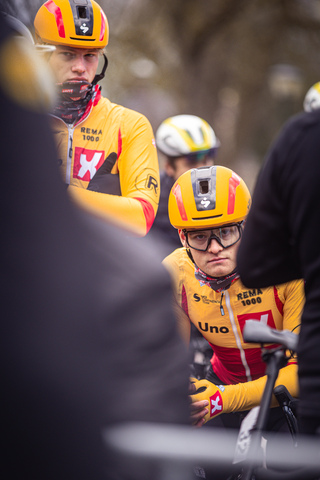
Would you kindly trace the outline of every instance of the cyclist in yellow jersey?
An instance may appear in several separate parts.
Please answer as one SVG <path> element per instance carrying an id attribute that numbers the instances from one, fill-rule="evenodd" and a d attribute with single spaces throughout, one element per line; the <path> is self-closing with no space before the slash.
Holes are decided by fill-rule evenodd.
<path id="1" fill-rule="evenodd" d="M 211 367 L 205 379 L 195 380 L 192 389 L 192 422 L 198 427 L 221 414 L 246 411 L 259 404 L 266 380 L 265 365 L 261 359 L 261 349 L 259 345 L 245 343 L 241 334 L 247 319 L 253 319 L 280 330 L 285 329 L 298 332 L 304 301 L 304 287 L 302 279 L 267 288 L 245 288 L 237 273 L 236 256 L 247 214 L 250 208 L 251 196 L 245 183 L 233 170 L 220 166 L 211 166 L 191 170 L 181 175 L 172 187 L 169 198 L 169 215 L 171 223 L 178 230 L 183 247 L 176 250 L 164 259 L 163 263 L 173 276 L 177 314 L 182 334 L 188 343 L 192 322 L 212 347 Z M 294 357 L 280 372 L 277 383 L 285 385 L 294 397 L 298 395 L 297 372 L 297 361 Z M 272 409 L 275 422 L 279 413 L 279 409 Z M 237 421 L 235 427 L 239 424 L 241 415 L 233 416 Z M 219 420 L 227 422 L 227 415 L 222 415 Z M 200 393 L 196 393 L 200 387 L 205 387 Z M 272 406 L 277 406 L 274 397 Z"/>
<path id="2" fill-rule="evenodd" d="M 107 65 L 107 58 L 104 53 L 104 49 L 108 43 L 109 31 L 107 18 L 98 4 L 92 0 L 48 0 L 41 6 L 36 15 L 34 24 L 37 43 L 53 45 L 57 48 L 48 55 L 48 61 L 54 73 L 57 84 L 57 100 L 52 116 L 52 126 L 58 148 L 62 175 L 72 197 L 83 207 L 100 216 L 116 220 L 138 236 L 144 236 L 152 226 L 157 211 L 160 191 L 158 160 L 152 128 L 148 120 L 142 114 L 113 103 L 101 95 L 101 87 L 96 83 L 103 78 Z M 102 56 L 104 63 L 101 73 L 97 75 L 98 63 Z"/>

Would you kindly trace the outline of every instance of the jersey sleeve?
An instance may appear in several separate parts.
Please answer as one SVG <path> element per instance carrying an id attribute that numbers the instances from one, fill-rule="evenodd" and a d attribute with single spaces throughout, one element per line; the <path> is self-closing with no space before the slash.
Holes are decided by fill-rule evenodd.
<path id="1" fill-rule="evenodd" d="M 148 120 L 141 114 L 125 109 L 118 135 L 118 141 L 119 147 L 117 167 L 118 168 L 122 195 L 120 196 L 91 191 L 73 186 L 69 186 L 68 191 L 73 199 L 84 208 L 101 217 L 109 220 L 114 219 L 118 225 L 122 225 L 137 236 L 144 236 L 151 229 L 158 207 L 160 191 L 159 165 L 152 128 Z"/>
<path id="2" fill-rule="evenodd" d="M 304 281 L 302 280 L 295 281 L 289 282 L 277 288 L 280 300 L 283 304 L 283 330 L 293 331 L 298 334 L 300 330 L 300 326 L 303 309 L 305 303 L 304 286 Z"/>
<path id="3" fill-rule="evenodd" d="M 184 341 L 189 344 L 190 340 L 191 328 L 191 322 L 189 317 L 183 309 L 182 304 L 181 286 L 182 280 L 180 277 L 179 272 L 180 268 L 174 252 L 167 256 L 162 262 L 164 266 L 168 271 L 171 277 L 173 288 L 174 293 L 173 304 L 173 308 L 178 324 L 179 331 Z"/>
<path id="4" fill-rule="evenodd" d="M 267 379 L 266 375 L 256 380 L 244 383 L 240 383 L 235 385 L 227 385 L 225 388 L 225 392 L 227 408 L 223 412 L 227 413 L 239 411 L 246 411 L 260 404 Z M 284 385 L 293 397 L 297 398 L 299 393 L 298 384 L 298 366 L 295 364 L 290 364 L 280 370 L 275 386 Z M 274 395 L 272 395 L 271 407 L 275 407 L 279 405 Z"/>

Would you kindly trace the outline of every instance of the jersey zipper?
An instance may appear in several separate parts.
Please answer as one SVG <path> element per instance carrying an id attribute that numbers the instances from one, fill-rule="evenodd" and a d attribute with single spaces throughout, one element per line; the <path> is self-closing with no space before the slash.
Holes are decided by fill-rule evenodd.
<path id="1" fill-rule="evenodd" d="M 220 301 L 220 308 L 221 316 L 224 316 L 225 314 L 224 309 L 222 303 L 224 294 L 222 291 Z"/>
<path id="2" fill-rule="evenodd" d="M 72 159 L 73 153 L 73 140 L 74 128 L 84 122 L 88 117 L 92 110 L 93 106 L 93 100 L 92 102 L 89 111 L 76 124 L 71 126 L 59 117 L 55 116 L 57 115 L 49 114 L 53 117 L 56 118 L 61 121 L 65 124 L 68 130 L 68 139 L 67 152 L 66 175 L 66 184 L 70 186 L 71 178 Z M 93 98 L 94 98 L 96 94 L 92 97 Z"/>
<path id="3" fill-rule="evenodd" d="M 92 110 L 93 106 L 93 101 L 89 110 L 78 122 L 71 126 L 67 124 L 66 123 L 68 130 L 68 153 L 67 157 L 66 174 L 66 183 L 69 185 L 71 181 L 71 169 L 72 165 L 73 147 L 73 136 L 75 127 L 77 127 L 87 119 Z"/>
<path id="4" fill-rule="evenodd" d="M 249 366 L 246 359 L 244 350 L 242 346 L 240 337 L 237 328 L 233 311 L 231 306 L 230 297 L 228 290 L 225 291 L 226 306 L 228 311 L 231 324 L 234 335 L 238 349 L 239 349 L 241 361 L 246 373 L 247 381 L 251 381 L 252 380 L 251 373 Z"/>

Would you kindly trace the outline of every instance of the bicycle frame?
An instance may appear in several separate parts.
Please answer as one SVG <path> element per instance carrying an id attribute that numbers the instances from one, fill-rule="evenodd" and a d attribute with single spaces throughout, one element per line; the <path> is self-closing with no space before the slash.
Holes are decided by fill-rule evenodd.
<path id="1" fill-rule="evenodd" d="M 248 447 L 253 455 L 258 455 L 258 450 L 262 448 L 261 443 L 262 436 L 267 424 L 269 410 L 273 392 L 280 368 L 286 366 L 288 359 L 287 359 L 284 347 L 280 347 L 274 350 L 269 350 L 263 353 L 263 358 L 267 364 L 267 371 L 266 369 L 267 380 L 262 397 L 256 423 L 251 432 L 251 440 Z M 243 476 L 243 480 L 251 480 L 254 468 L 252 467 L 247 467 Z"/>

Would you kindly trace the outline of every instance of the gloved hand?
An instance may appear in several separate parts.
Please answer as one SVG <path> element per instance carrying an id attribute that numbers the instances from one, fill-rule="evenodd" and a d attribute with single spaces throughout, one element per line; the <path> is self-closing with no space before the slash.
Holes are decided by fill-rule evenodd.
<path id="1" fill-rule="evenodd" d="M 113 151 L 105 160 L 89 183 L 87 189 L 93 191 L 97 192 L 104 193 L 121 196 L 121 189 L 120 185 L 119 174 L 111 174 L 111 171 L 117 159 L 117 154 Z"/>
<path id="2" fill-rule="evenodd" d="M 264 376 L 252 381 L 229 385 L 216 385 L 204 379 L 202 380 L 190 379 L 190 397 L 194 408 L 190 410 L 195 413 L 192 414 L 196 422 L 196 425 L 200 426 L 220 414 L 242 411 L 247 411 L 260 404 L 267 378 L 265 374 Z M 297 364 L 290 364 L 280 370 L 276 385 L 285 385 L 293 396 L 298 396 Z M 271 407 L 278 406 L 277 401 L 273 394 Z M 209 404 L 204 406 L 205 399 Z M 209 411 L 206 414 L 204 408 Z"/>
<path id="3" fill-rule="evenodd" d="M 198 380 L 191 378 L 190 381 L 193 385 L 190 395 L 191 400 L 193 404 L 196 402 L 207 400 L 210 404 L 206 407 L 209 412 L 203 417 L 204 419 L 203 424 L 222 413 L 228 413 L 234 410 L 232 408 L 234 398 L 233 397 L 234 389 L 235 385 L 220 385 L 218 386 L 204 379 Z M 229 390 L 232 394 L 228 396 Z M 194 393 L 191 393 L 193 389 Z"/>
<path id="4" fill-rule="evenodd" d="M 199 382 L 196 378 L 190 377 L 189 389 L 190 401 L 190 418 L 191 424 L 197 427 L 201 427 L 205 423 L 204 416 L 209 412 L 208 408 L 209 402 L 206 400 L 201 400 L 193 402 L 191 395 L 195 393 L 196 389 L 195 382 Z"/>

